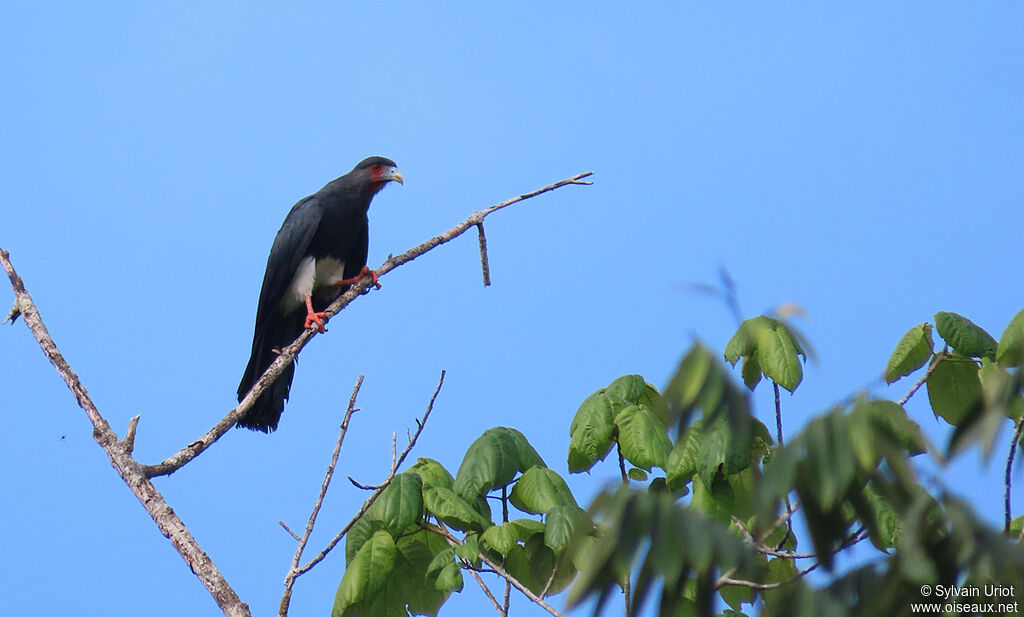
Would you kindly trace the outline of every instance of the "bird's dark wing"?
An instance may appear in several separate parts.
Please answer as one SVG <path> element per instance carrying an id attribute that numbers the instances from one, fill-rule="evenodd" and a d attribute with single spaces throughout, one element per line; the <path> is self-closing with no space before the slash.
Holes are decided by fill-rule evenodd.
<path id="1" fill-rule="evenodd" d="M 288 314 L 279 310 L 282 297 L 286 292 L 319 226 L 322 212 L 315 194 L 299 202 L 292 208 L 275 238 L 268 260 L 258 306 L 250 357 L 237 391 L 239 402 L 276 357 L 271 349 L 283 347 L 290 343 L 303 331 L 302 313 Z M 294 364 L 289 364 L 277 380 L 256 402 L 248 414 L 239 421 L 239 425 L 263 431 L 275 430 L 290 388 Z"/>
<path id="2" fill-rule="evenodd" d="M 317 195 L 313 195 L 297 203 L 290 211 L 275 238 L 268 259 L 258 304 L 256 322 L 257 335 L 268 318 L 276 311 L 300 264 L 304 257 L 321 220 L 322 212 Z"/>

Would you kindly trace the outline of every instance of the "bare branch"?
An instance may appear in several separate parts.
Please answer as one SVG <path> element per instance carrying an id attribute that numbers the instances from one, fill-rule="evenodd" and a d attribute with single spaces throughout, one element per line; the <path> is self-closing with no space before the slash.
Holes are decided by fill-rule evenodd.
<path id="1" fill-rule="evenodd" d="M 288 526 L 283 520 L 279 520 L 279 523 L 285 531 L 291 535 L 296 541 L 301 541 L 301 538 L 291 530 Z"/>
<path id="2" fill-rule="evenodd" d="M 477 571 L 473 568 L 469 566 L 468 570 L 480 587 L 486 596 L 491 602 L 495 609 L 501 617 L 507 617 L 507 610 L 503 610 L 502 606 L 498 602 Z"/>
<path id="3" fill-rule="evenodd" d="M 782 419 L 780 387 L 773 379 L 774 399 L 776 418 L 777 437 L 778 447 L 784 447 L 784 439 Z M 787 492 L 784 499 L 786 510 L 791 515 L 785 519 L 787 530 L 783 537 L 777 545 L 776 548 L 780 550 L 792 534 L 792 517 L 793 507 L 789 496 Z"/>
<path id="4" fill-rule="evenodd" d="M 398 469 L 402 464 L 414 446 L 425 426 L 444 381 L 446 371 L 442 370 L 438 384 L 429 402 L 426 410 L 422 417 L 417 420 L 417 429 L 413 434 L 406 447 L 394 462 L 387 477 L 374 491 L 348 523 L 344 527 L 328 544 L 322 551 L 308 562 L 295 570 L 295 578 L 310 570 L 326 557 L 329 553 L 345 536 L 351 528 L 368 510 L 393 479 Z"/>
<path id="5" fill-rule="evenodd" d="M 319 512 L 333 476 L 343 442 L 346 435 L 352 414 L 358 410 L 355 406 L 357 396 L 364 379 L 364 375 L 359 375 L 356 382 L 340 427 L 340 432 L 337 440 L 318 495 L 301 538 L 297 537 L 298 543 L 289 571 L 284 581 L 285 587 L 279 607 L 279 616 L 283 617 L 287 615 L 295 581 L 298 576 L 297 571 L 300 560 L 314 527 Z M 295 535 L 282 521 L 282 525 L 290 534 Z"/>
<path id="6" fill-rule="evenodd" d="M 141 415 L 135 415 L 130 421 L 124 438 L 121 443 L 122 447 L 127 455 L 131 455 L 134 448 L 134 442 L 138 425 Z"/>
<path id="7" fill-rule="evenodd" d="M 481 264 L 484 286 L 490 286 L 491 284 L 489 265 L 487 250 L 487 241 L 482 220 L 478 225 L 477 223 L 479 244 L 481 260 Z"/>
<path id="8" fill-rule="evenodd" d="M 306 330 L 291 344 L 285 347 L 239 404 L 214 426 L 199 438 L 158 464 L 142 466 L 148 478 L 171 474 L 192 460 L 220 438 L 246 414 L 258 398 L 277 378 L 302 349 L 318 332 L 313 326 Z M 392 255 L 375 271 L 379 277 L 429 251 L 461 235 L 470 228 L 481 224 L 487 215 L 516 203 L 568 185 L 591 185 L 592 181 L 583 181 L 594 172 L 585 172 L 542 188 L 505 201 L 473 214 L 465 220 L 447 231 L 424 242 L 396 257 Z M 371 276 L 367 275 L 337 299 L 324 311 L 328 319 L 340 312 L 357 297 L 368 292 L 373 285 Z"/>
<path id="9" fill-rule="evenodd" d="M 729 585 L 741 586 L 759 590 L 765 590 L 779 588 L 805 576 L 821 565 L 819 560 L 797 572 L 793 577 L 784 581 L 765 583 L 732 578 L 732 571 L 727 572 L 718 578 L 715 584 L 716 589 Z M 835 554 L 867 538 L 868 534 L 862 526 L 831 553 Z M 775 556 L 782 558 L 799 558 L 817 556 L 812 554 L 803 555 L 792 553 L 783 553 Z M 767 547 L 754 547 L 765 554 L 775 555 L 774 550 Z M 767 550 L 761 551 L 762 548 Z"/>
<path id="10" fill-rule="evenodd" d="M 132 420 L 125 441 L 119 441 L 106 419 L 101 415 L 79 378 L 63 356 L 47 330 L 35 305 L 9 259 L 9 254 L 0 248 L 0 260 L 10 279 L 16 298 L 16 305 L 25 322 L 48 359 L 63 379 L 92 423 L 94 439 L 106 453 L 111 464 L 163 533 L 207 589 L 224 614 L 230 617 L 250 617 L 249 607 L 242 602 L 211 560 L 146 475 L 141 465 L 131 457 L 130 451 L 137 417 Z"/>
<path id="11" fill-rule="evenodd" d="M 909 400 L 927 380 L 935 368 L 945 356 L 946 354 L 945 350 L 934 355 L 926 371 L 921 377 L 897 403 L 902 406 L 906 404 Z"/>

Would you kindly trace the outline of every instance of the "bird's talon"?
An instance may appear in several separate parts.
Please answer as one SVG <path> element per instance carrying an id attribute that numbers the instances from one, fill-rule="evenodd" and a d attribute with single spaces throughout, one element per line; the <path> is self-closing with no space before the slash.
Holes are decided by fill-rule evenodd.
<path id="1" fill-rule="evenodd" d="M 308 329 L 313 323 L 315 323 L 319 332 L 324 334 L 326 331 L 323 320 L 327 318 L 326 313 L 322 312 L 311 312 L 307 314 L 304 323 L 304 329 Z"/>

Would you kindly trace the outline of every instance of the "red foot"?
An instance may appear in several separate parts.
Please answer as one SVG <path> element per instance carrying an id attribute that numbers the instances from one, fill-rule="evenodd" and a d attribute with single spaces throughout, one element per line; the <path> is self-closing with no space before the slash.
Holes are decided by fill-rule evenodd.
<path id="1" fill-rule="evenodd" d="M 326 313 L 314 311 L 312 306 L 311 297 L 307 296 L 305 300 L 307 311 L 304 323 L 304 329 L 308 329 L 312 323 L 316 324 L 317 328 L 320 333 L 325 333 L 324 320 L 327 319 Z"/>
<path id="2" fill-rule="evenodd" d="M 378 275 L 376 271 L 370 269 L 364 265 L 359 273 L 354 277 L 338 281 L 335 285 L 352 285 L 357 283 L 364 276 L 368 275 L 372 277 L 372 283 L 376 289 L 380 289 L 382 285 L 378 283 Z"/>

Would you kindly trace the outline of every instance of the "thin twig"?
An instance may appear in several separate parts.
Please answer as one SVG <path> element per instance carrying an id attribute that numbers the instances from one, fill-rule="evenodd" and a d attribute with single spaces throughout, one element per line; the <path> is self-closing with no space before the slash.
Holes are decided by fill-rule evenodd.
<path id="1" fill-rule="evenodd" d="M 772 583 L 762 583 L 733 578 L 731 577 L 732 571 L 727 572 L 720 577 L 715 584 L 715 590 L 727 585 L 732 585 L 746 587 L 759 590 L 765 590 L 779 588 L 807 575 L 821 565 L 820 560 L 799 571 L 792 577 L 786 580 Z M 839 546 L 832 550 L 833 555 L 867 538 L 868 534 L 865 529 L 861 527 Z"/>
<path id="2" fill-rule="evenodd" d="M 502 506 L 502 519 L 503 523 L 509 522 L 508 497 L 508 492 L 507 485 L 503 485 L 502 488 L 501 498 Z M 504 615 L 507 617 L 510 605 L 511 583 L 506 580 L 504 586 L 503 605 L 502 603 Z M 504 561 L 503 564 L 503 568 L 505 564 Z"/>
<path id="3" fill-rule="evenodd" d="M 123 449 L 126 454 L 131 455 L 134 449 L 134 443 L 137 431 L 137 427 L 141 417 L 141 415 L 135 415 L 130 421 L 124 438 L 121 443 Z"/>
<path id="4" fill-rule="evenodd" d="M 783 551 L 776 548 L 772 548 L 766 545 L 761 541 L 757 540 L 741 520 L 735 516 L 731 516 L 731 522 L 739 528 L 745 539 L 754 549 L 764 554 L 789 559 L 794 559 L 813 558 L 818 556 L 814 553 L 798 553 Z M 781 521 L 776 527 L 781 524 Z"/>
<path id="5" fill-rule="evenodd" d="M 1004 482 L 1005 487 L 1004 504 L 1005 523 L 1004 528 L 1005 533 L 1009 534 L 1011 525 L 1011 490 L 1012 478 L 1011 474 L 1017 446 L 1024 428 L 1024 415 L 1016 422 L 1016 428 L 1011 441 L 1006 467 Z"/>
<path id="6" fill-rule="evenodd" d="M 320 553 L 296 570 L 296 576 L 303 574 L 311 569 L 326 557 L 345 536 L 351 528 L 369 509 L 394 478 L 398 469 L 402 464 L 416 443 L 425 426 L 444 381 L 446 371 L 442 370 L 438 384 L 422 417 L 417 420 L 417 429 L 413 434 L 407 445 L 394 462 L 387 477 L 367 499 L 356 513 L 344 527 L 327 545 Z"/>
<path id="7" fill-rule="evenodd" d="M 499 576 L 503 578 L 527 597 L 554 617 L 565 617 L 553 607 L 532 591 L 521 582 L 483 554 L 478 553 L 478 559 L 489 567 Z M 453 546 L 461 545 L 463 543 L 447 530 L 429 523 L 421 522 L 421 526 L 426 529 L 443 537 Z"/>
<path id="8" fill-rule="evenodd" d="M 478 572 L 472 566 L 465 569 L 467 569 L 480 587 L 486 596 L 491 602 L 495 609 L 501 617 L 507 617 L 507 611 L 504 610 L 486 584 Z"/>
<path id="9" fill-rule="evenodd" d="M 909 400 L 927 380 L 932 372 L 945 356 L 945 350 L 934 355 L 926 371 L 921 377 L 897 403 L 903 407 Z"/>
<path id="10" fill-rule="evenodd" d="M 774 398 L 776 418 L 777 438 L 778 446 L 783 448 L 784 442 L 782 420 L 781 401 L 780 388 L 776 381 L 772 380 L 774 392 Z M 784 498 L 786 510 L 790 515 L 786 520 L 787 530 L 783 537 L 776 547 L 777 549 L 781 549 L 782 547 L 792 534 L 792 520 L 791 516 L 793 509 L 788 492 Z"/>
<path id="11" fill-rule="evenodd" d="M 291 535 L 295 540 L 301 542 L 301 538 L 291 530 L 288 526 L 283 520 L 279 520 L 279 523 L 285 531 Z"/>
<path id="12" fill-rule="evenodd" d="M 278 377 L 303 348 L 317 333 L 317 328 L 308 328 L 291 344 L 285 347 L 237 406 L 202 436 L 160 463 L 142 466 L 148 478 L 171 474 L 198 456 L 227 432 L 249 411 L 259 397 Z M 440 245 L 448 242 L 461 235 L 470 228 L 482 223 L 485 217 L 494 212 L 519 202 L 568 185 L 591 185 L 592 181 L 583 181 L 594 172 L 585 172 L 505 201 L 473 214 L 465 220 L 445 232 L 430 239 L 397 256 L 390 255 L 376 270 L 378 278 Z M 328 320 L 349 305 L 353 300 L 367 292 L 373 285 L 371 276 L 367 275 L 332 303 L 324 312 Z"/>
<path id="13" fill-rule="evenodd" d="M 624 616 L 630 617 L 631 599 L 631 572 L 627 571 L 622 585 L 625 607 Z M 625 459 L 622 453 L 621 446 L 616 440 L 616 446 L 618 455 L 618 459 L 622 482 L 625 486 L 629 484 L 629 477 L 625 465 Z"/>
<path id="14" fill-rule="evenodd" d="M 378 485 L 365 485 L 360 483 L 350 476 L 349 475 L 348 480 L 357 488 L 364 490 L 371 491 L 379 489 L 381 487 Z"/>
<path id="15" fill-rule="evenodd" d="M 482 221 L 477 224 L 479 244 L 481 260 L 481 264 L 484 286 L 490 286 L 491 283 L 487 247 L 487 241 L 484 229 L 483 223 Z"/>
<path id="16" fill-rule="evenodd" d="M 364 379 L 364 375 L 359 375 L 356 382 L 340 427 L 340 432 L 337 440 L 318 495 L 302 535 L 298 540 L 298 544 L 288 573 L 284 582 L 285 587 L 279 607 L 279 617 L 285 617 L 288 612 L 294 584 L 299 575 L 297 569 L 303 553 L 314 527 L 319 512 L 333 476 L 343 442 L 348 430 L 351 417 L 358 409 L 355 407 L 357 396 Z M 281 524 L 291 535 L 296 536 L 282 521 Z"/>
<path id="17" fill-rule="evenodd" d="M 46 356 L 68 386 L 93 425 L 93 438 L 106 453 L 111 464 L 163 533 L 207 589 L 224 614 L 230 617 L 247 617 L 251 615 L 248 607 L 238 596 L 171 507 L 145 474 L 141 465 L 131 457 L 129 450 L 130 440 L 119 441 L 106 419 L 101 415 L 79 378 L 63 356 L 47 330 L 37 309 L 22 280 L 15 270 L 6 251 L 0 249 L 0 260 L 11 282 L 16 298 L 16 307 Z"/>

